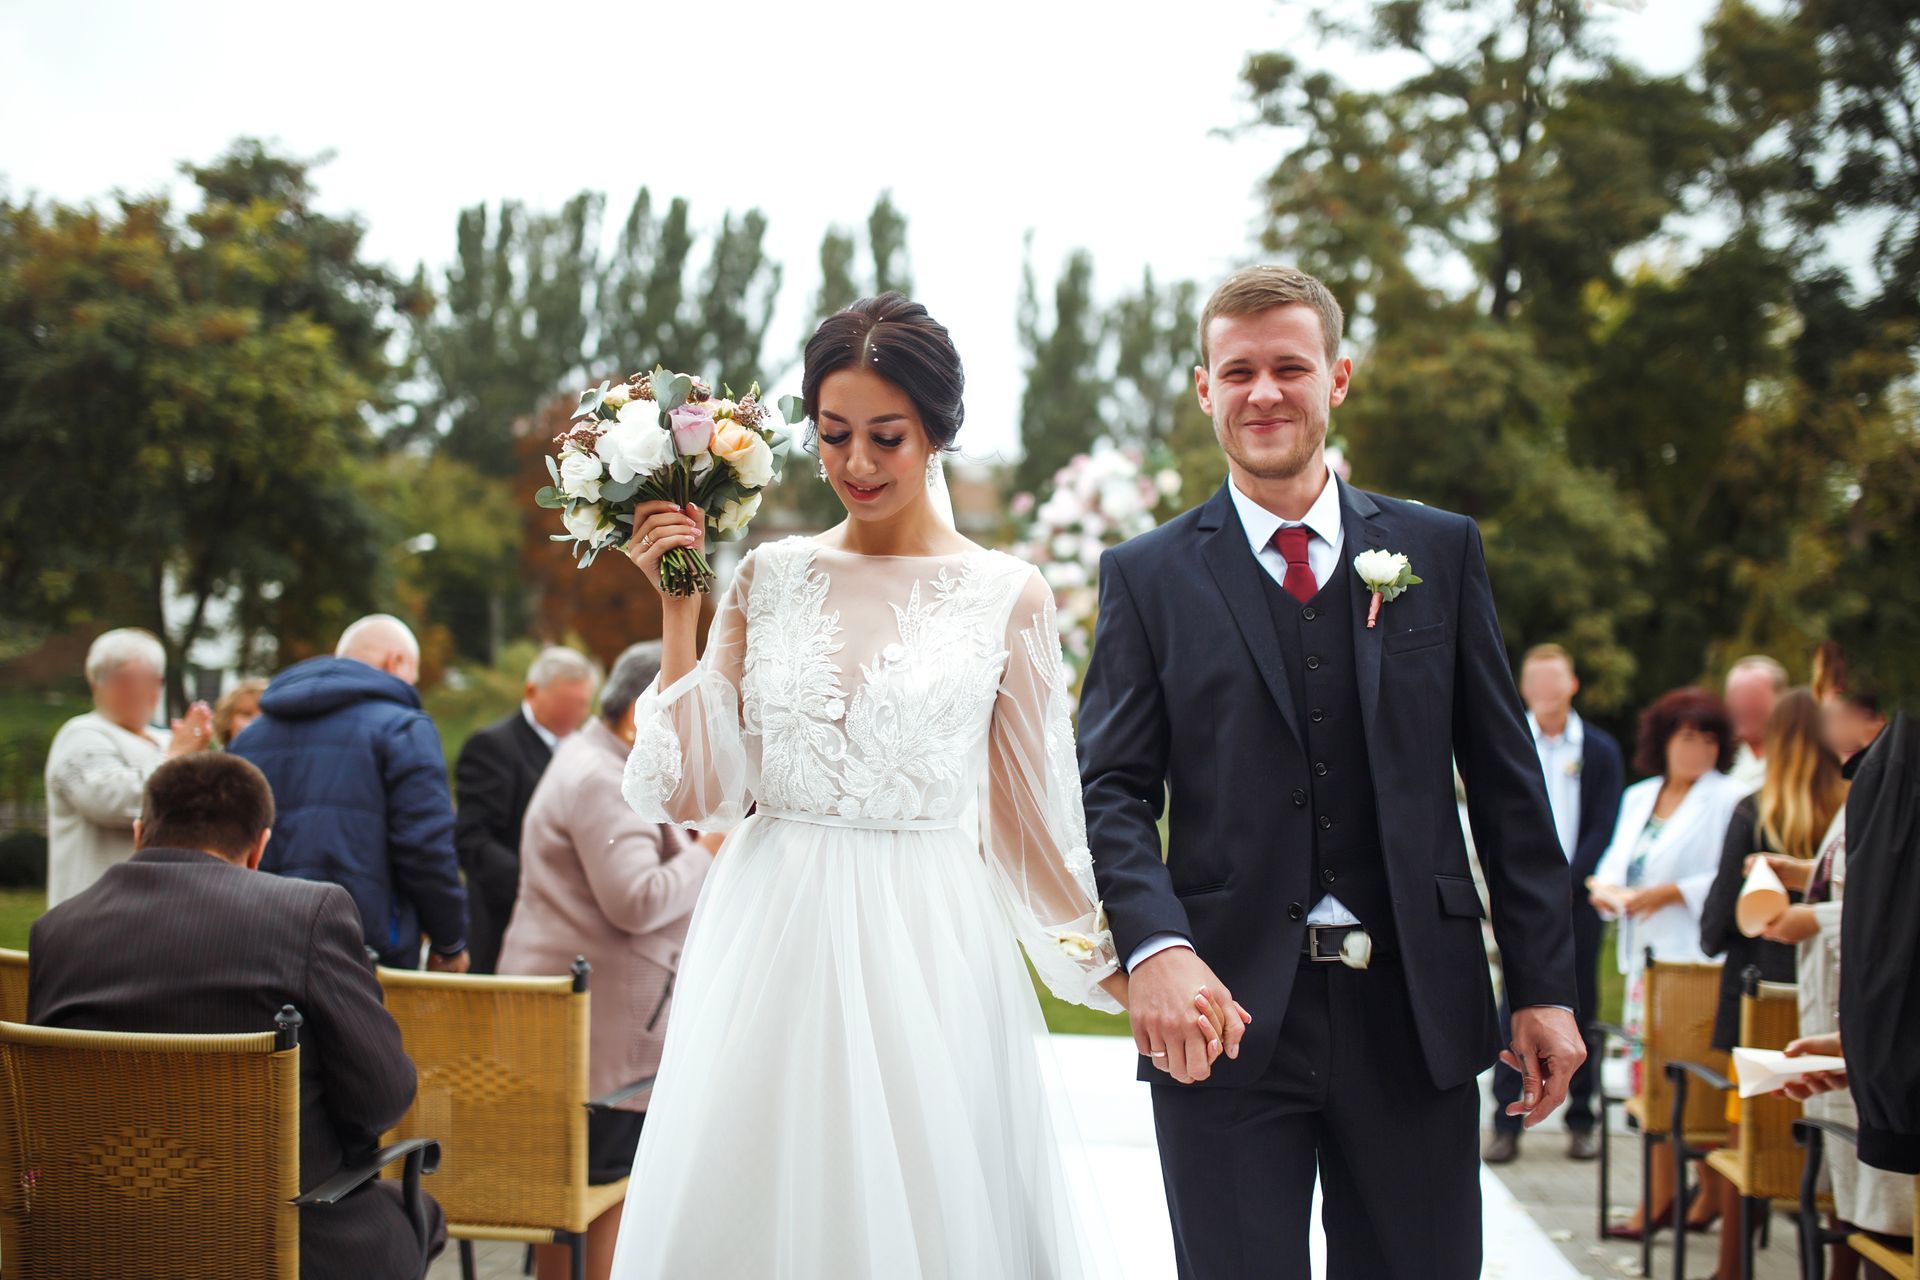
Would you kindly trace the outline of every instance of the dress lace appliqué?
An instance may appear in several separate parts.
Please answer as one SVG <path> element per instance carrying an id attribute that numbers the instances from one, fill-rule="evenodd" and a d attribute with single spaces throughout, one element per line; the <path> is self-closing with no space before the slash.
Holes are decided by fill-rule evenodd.
<path id="1" fill-rule="evenodd" d="M 843 817 L 890 820 L 952 817 L 966 792 L 969 756 L 985 735 L 1005 651 L 1000 647 L 998 621 L 1004 609 L 1005 588 L 988 557 L 973 556 L 957 576 L 943 567 L 926 594 L 916 581 L 905 604 L 893 605 L 900 640 L 884 647 L 873 664 L 861 666 L 863 682 L 852 701 L 845 724 L 849 746 L 838 809 Z"/>
<path id="2" fill-rule="evenodd" d="M 839 667 L 832 659 L 841 651 L 839 613 L 823 610 L 829 586 L 826 574 L 813 571 L 811 544 L 803 538 L 791 538 L 761 549 L 759 572 L 748 595 L 748 642 L 743 671 L 743 729 L 762 738 L 761 792 L 758 798 L 771 808 L 815 812 L 834 811 L 837 767 L 847 754 L 847 742 L 839 723 L 846 712 Z"/>

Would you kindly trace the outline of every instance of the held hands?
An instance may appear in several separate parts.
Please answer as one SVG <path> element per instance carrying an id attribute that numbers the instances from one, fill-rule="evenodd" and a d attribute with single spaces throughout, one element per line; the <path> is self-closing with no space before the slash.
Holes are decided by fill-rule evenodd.
<path id="1" fill-rule="evenodd" d="M 1245 1029 L 1252 1019 L 1210 969 L 1188 946 L 1175 946 L 1156 953 L 1135 967 L 1128 978 L 1127 999 L 1135 1042 L 1140 1053 L 1182 1085 L 1209 1079 L 1212 1065 L 1223 1052 L 1231 1059 L 1237 1058 Z"/>
<path id="2" fill-rule="evenodd" d="M 451 956 L 446 956 L 430 952 L 427 958 L 427 970 L 435 972 L 444 972 L 456 974 L 466 974 L 470 967 L 470 955 L 465 949 Z"/>
<path id="3" fill-rule="evenodd" d="M 1573 1015 L 1565 1010 L 1544 1005 L 1515 1009 L 1511 1020 L 1512 1046 L 1500 1054 L 1501 1061 L 1523 1076 L 1522 1098 L 1505 1109 L 1508 1116 L 1525 1116 L 1525 1127 L 1531 1128 L 1546 1118 L 1564 1102 L 1573 1075 L 1585 1061 L 1588 1053 Z"/>
<path id="4" fill-rule="evenodd" d="M 184 717 L 171 721 L 171 736 L 166 751 L 167 757 L 174 757 L 201 750 L 209 744 L 211 731 L 212 709 L 205 701 L 196 701 L 188 708 Z"/>
<path id="5" fill-rule="evenodd" d="M 704 513 L 691 503 L 683 509 L 663 500 L 640 504 L 634 511 L 634 532 L 623 551 L 642 571 L 657 591 L 661 590 L 660 562 L 668 551 L 677 548 L 700 550 L 704 543 Z M 662 591 L 663 600 L 692 599 L 697 603 L 698 597 L 671 597 Z"/>
<path id="6" fill-rule="evenodd" d="M 1815 1095 L 1849 1088 L 1848 1072 L 1843 1071 L 1810 1072 L 1800 1078 L 1788 1082 L 1775 1092 L 1776 1096 L 1802 1101 Z M 1815 1056 L 1843 1056 L 1840 1034 L 1835 1033 L 1796 1039 L 1784 1049 L 1786 1057 Z"/>

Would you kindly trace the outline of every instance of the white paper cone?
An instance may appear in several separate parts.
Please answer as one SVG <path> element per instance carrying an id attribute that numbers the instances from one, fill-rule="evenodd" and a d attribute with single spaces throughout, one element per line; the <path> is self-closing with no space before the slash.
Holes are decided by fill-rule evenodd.
<path id="1" fill-rule="evenodd" d="M 1764 856 L 1756 861 L 1743 886 L 1736 905 L 1736 921 L 1741 932 L 1747 937 L 1758 937 L 1785 912 L 1790 903 L 1786 889 Z"/>

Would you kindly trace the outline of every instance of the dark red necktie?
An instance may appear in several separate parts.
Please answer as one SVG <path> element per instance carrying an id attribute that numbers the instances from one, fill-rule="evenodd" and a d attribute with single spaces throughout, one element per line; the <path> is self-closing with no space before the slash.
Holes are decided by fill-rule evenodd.
<path id="1" fill-rule="evenodd" d="M 1282 584 L 1283 588 L 1297 600 L 1303 603 L 1313 598 L 1319 587 L 1310 564 L 1308 552 L 1311 531 L 1304 526 L 1289 526 L 1277 529 L 1271 543 L 1286 561 L 1287 568 Z"/>

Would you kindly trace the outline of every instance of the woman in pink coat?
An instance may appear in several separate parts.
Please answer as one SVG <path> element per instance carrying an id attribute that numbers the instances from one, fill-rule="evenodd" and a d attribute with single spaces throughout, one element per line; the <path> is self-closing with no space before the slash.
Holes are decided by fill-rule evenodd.
<path id="1" fill-rule="evenodd" d="M 703 847 L 677 828 L 645 822 L 621 797 L 621 777 L 634 736 L 633 703 L 659 672 L 660 643 L 634 644 L 619 657 L 603 689 L 601 714 L 561 742 L 532 796 L 523 824 L 519 894 L 497 965 L 502 975 L 565 975 L 576 955 L 592 964 L 589 1093 L 597 1097 L 654 1073 L 659 1063 L 680 950 L 712 857 Z M 650 1090 L 610 1111 L 589 1116 L 589 1177 L 596 1183 L 617 1181 L 630 1173 Z M 588 1233 L 586 1274 L 604 1278 L 609 1272 L 621 1211 L 618 1204 L 593 1223 Z M 565 1276 L 568 1252 L 560 1246 L 540 1247 L 540 1276 Z"/>

